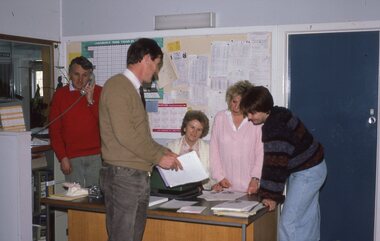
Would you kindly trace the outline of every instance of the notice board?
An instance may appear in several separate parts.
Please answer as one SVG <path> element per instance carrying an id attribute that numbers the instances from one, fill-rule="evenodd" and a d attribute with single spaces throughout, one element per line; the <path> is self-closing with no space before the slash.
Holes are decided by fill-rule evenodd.
<path id="1" fill-rule="evenodd" d="M 256 85 L 263 85 L 270 88 L 272 76 L 272 32 L 260 31 L 247 33 L 159 37 L 152 37 L 164 51 L 164 64 L 160 72 L 158 80 L 154 81 L 145 94 L 151 129 L 154 138 L 163 139 L 171 139 L 180 137 L 180 129 L 183 117 L 188 109 L 202 110 L 209 118 L 211 127 L 215 114 L 219 111 L 227 108 L 225 97 L 226 88 L 240 80 L 248 80 Z M 125 70 L 126 66 L 127 51 L 129 47 L 137 38 L 103 39 L 98 38 L 93 41 L 67 41 L 66 46 L 67 64 L 72 58 L 82 55 L 88 58 L 95 66 L 94 72 L 97 84 L 102 86 L 108 78 Z M 209 138 L 208 134 L 205 139 Z"/>

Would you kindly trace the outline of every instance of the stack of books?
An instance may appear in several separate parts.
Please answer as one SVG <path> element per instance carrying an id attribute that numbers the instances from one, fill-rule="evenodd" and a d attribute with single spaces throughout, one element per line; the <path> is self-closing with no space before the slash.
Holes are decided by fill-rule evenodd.
<path id="1" fill-rule="evenodd" d="M 256 212 L 266 207 L 261 203 L 256 201 L 237 200 L 233 200 L 235 201 L 229 201 L 221 203 L 211 208 L 211 209 L 215 215 L 222 216 L 241 217 L 245 218 L 256 214 Z"/>
<path id="2" fill-rule="evenodd" d="M 20 104 L 16 104 L 18 105 L 8 106 L 0 106 L 0 129 L 4 130 L 5 131 L 24 131 L 26 130 L 25 125 L 25 121 L 24 119 L 22 105 Z"/>

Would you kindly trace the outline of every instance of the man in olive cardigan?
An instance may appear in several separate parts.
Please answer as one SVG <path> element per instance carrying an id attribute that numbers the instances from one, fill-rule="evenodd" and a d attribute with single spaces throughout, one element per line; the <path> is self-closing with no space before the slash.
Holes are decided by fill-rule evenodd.
<path id="1" fill-rule="evenodd" d="M 152 138 L 150 132 L 148 117 L 139 93 L 139 88 L 144 82 L 149 83 L 154 74 L 158 74 L 163 56 L 161 49 L 153 39 L 139 39 L 130 46 L 127 55 L 127 68 L 124 73 L 113 76 L 104 85 L 100 101 L 99 110 L 102 157 L 104 161 L 104 166 L 100 172 L 100 184 L 105 196 L 106 216 L 106 223 L 109 241 L 142 240 L 146 219 L 146 214 L 149 202 L 150 185 L 149 174 L 155 164 L 167 169 L 182 169 L 176 154 L 155 142 Z"/>

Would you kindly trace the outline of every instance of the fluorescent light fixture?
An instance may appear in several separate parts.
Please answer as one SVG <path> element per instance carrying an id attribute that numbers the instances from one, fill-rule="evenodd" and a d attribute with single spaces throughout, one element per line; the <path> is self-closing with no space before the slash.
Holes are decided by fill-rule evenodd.
<path id="1" fill-rule="evenodd" d="M 178 29 L 201 28 L 208 28 L 215 27 L 215 13 L 211 12 L 204 13 L 195 13 L 185 14 L 167 15 L 163 15 L 155 16 L 155 30 L 161 30 Z"/>

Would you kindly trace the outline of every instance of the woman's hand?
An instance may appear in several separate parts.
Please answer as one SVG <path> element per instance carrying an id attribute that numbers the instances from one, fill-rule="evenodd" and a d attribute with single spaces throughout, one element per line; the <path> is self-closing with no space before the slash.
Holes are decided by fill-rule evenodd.
<path id="1" fill-rule="evenodd" d="M 219 183 L 220 186 L 221 184 L 222 188 L 230 188 L 232 186 L 228 179 L 224 178 L 225 179 L 222 179 Z"/>
<path id="2" fill-rule="evenodd" d="M 219 192 L 224 190 L 224 188 L 228 188 L 232 186 L 231 185 L 229 181 L 227 181 L 229 180 L 225 178 L 223 179 L 218 183 L 212 186 L 212 190 L 218 192 Z"/>
<path id="3" fill-rule="evenodd" d="M 211 189 L 214 191 L 219 192 L 223 191 L 223 187 L 218 183 L 214 185 L 213 185 Z"/>
<path id="4" fill-rule="evenodd" d="M 257 193 L 258 191 L 260 182 L 258 178 L 252 178 L 249 184 L 247 192 L 249 195 L 252 194 Z"/>

